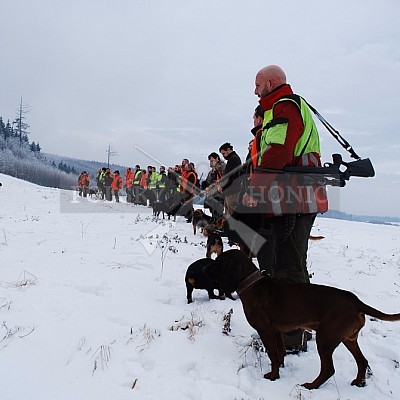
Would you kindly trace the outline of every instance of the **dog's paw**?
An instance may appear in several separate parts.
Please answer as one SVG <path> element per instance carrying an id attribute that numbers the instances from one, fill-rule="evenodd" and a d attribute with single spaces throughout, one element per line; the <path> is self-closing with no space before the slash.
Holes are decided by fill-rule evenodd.
<path id="1" fill-rule="evenodd" d="M 276 381 L 275 380 L 280 378 L 279 373 L 278 374 L 276 373 L 272 373 L 272 371 L 263 375 L 264 379 L 268 379 L 272 381 Z"/>
<path id="2" fill-rule="evenodd" d="M 310 390 L 318 388 L 312 383 L 305 383 L 300 386 L 302 386 L 307 389 Z"/>
<path id="3" fill-rule="evenodd" d="M 365 387 L 366 386 L 366 382 L 365 378 L 361 379 L 357 379 L 357 378 L 353 380 L 351 384 L 353 386 L 361 387 Z"/>

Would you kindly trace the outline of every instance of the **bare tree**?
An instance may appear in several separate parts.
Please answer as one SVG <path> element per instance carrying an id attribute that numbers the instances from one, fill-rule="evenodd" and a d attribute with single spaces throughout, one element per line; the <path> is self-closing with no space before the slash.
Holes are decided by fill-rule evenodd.
<path id="1" fill-rule="evenodd" d="M 109 169 L 110 165 L 110 161 L 111 157 L 116 156 L 114 155 L 118 155 L 118 153 L 112 149 L 111 144 L 110 142 L 107 151 L 106 149 L 107 157 L 107 166 Z"/>
<path id="2" fill-rule="evenodd" d="M 22 97 L 21 95 L 19 106 L 16 114 L 16 118 L 13 122 L 13 126 L 15 126 L 16 131 L 19 138 L 19 143 L 21 147 L 23 143 L 24 142 L 28 142 L 28 138 L 29 130 L 28 132 L 29 125 L 25 122 L 26 118 L 26 116 L 29 112 L 30 111 L 29 107 L 25 104 L 24 105 Z"/>

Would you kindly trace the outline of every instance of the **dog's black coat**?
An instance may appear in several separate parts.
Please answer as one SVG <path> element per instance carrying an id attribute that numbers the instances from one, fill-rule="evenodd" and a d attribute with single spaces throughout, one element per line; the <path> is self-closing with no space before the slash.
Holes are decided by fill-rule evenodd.
<path id="1" fill-rule="evenodd" d="M 215 261 L 209 258 L 204 258 L 196 261 L 189 266 L 186 272 L 185 279 L 186 286 L 187 292 L 187 298 L 188 304 L 192 302 L 192 293 L 194 289 L 203 289 L 207 290 L 209 299 L 219 298 L 214 294 L 214 289 L 219 289 L 219 283 L 216 282 L 210 279 L 204 274 L 203 269 Z"/>
<path id="2" fill-rule="evenodd" d="M 188 304 L 193 301 L 192 297 L 192 293 L 194 289 L 205 289 L 208 293 L 209 299 L 223 299 L 225 296 L 233 300 L 233 298 L 230 293 L 225 293 L 221 292 L 219 287 L 219 283 L 212 280 L 207 277 L 204 273 L 204 268 L 205 268 L 216 261 L 209 258 L 202 258 L 192 263 L 187 269 L 185 277 L 185 280 L 187 292 L 187 298 Z M 219 293 L 217 297 L 214 293 L 214 289 L 217 289 Z"/>
<path id="3" fill-rule="evenodd" d="M 93 195 L 96 196 L 98 192 L 98 189 L 93 188 L 89 188 L 89 193 L 88 193 L 91 198 Z"/>
<path id="4" fill-rule="evenodd" d="M 167 209 L 165 202 L 164 202 L 157 200 L 152 203 L 153 215 L 157 217 L 162 213 L 164 219 L 164 213 L 166 213 Z"/>
<path id="5" fill-rule="evenodd" d="M 165 199 L 161 200 L 155 200 L 152 205 L 153 211 L 153 215 L 157 217 L 162 213 L 163 219 L 165 218 L 165 214 L 169 215 L 168 216 L 168 220 L 172 215 L 176 220 L 176 215 L 179 215 L 179 211 L 182 206 L 179 195 L 172 195 Z"/>

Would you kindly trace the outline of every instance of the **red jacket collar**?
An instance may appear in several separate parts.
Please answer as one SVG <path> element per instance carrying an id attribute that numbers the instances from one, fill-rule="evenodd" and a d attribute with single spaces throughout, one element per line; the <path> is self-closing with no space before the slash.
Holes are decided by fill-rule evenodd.
<path id="1" fill-rule="evenodd" d="M 276 101 L 285 96 L 293 94 L 293 92 L 289 84 L 285 84 L 276 88 L 270 93 L 265 97 L 261 98 L 259 102 L 264 111 L 271 110 Z"/>

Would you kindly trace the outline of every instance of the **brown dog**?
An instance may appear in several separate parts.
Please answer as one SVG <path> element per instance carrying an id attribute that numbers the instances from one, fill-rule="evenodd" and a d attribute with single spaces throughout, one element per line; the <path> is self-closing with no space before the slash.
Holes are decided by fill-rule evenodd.
<path id="1" fill-rule="evenodd" d="M 223 242 L 221 237 L 219 233 L 215 231 L 211 230 L 209 230 L 206 226 L 203 230 L 203 234 L 206 238 L 207 236 L 206 253 L 206 258 L 211 258 L 211 257 L 214 252 L 217 256 L 220 255 L 223 251 Z"/>
<path id="2" fill-rule="evenodd" d="M 211 222 L 213 218 L 205 213 L 200 209 L 197 209 L 193 211 L 192 218 L 193 231 L 195 235 L 196 233 L 197 227 L 201 229 L 202 229 Z"/>
<path id="3" fill-rule="evenodd" d="M 279 378 L 279 367 L 283 364 L 285 352 L 283 333 L 300 328 L 307 329 L 312 329 L 316 331 L 316 341 L 321 364 L 320 375 L 312 382 L 302 384 L 306 389 L 316 389 L 329 379 L 335 372 L 332 357 L 333 351 L 342 342 L 355 358 L 358 369 L 357 377 L 350 384 L 364 387 L 368 362 L 362 353 L 357 342 L 358 333 L 365 324 L 365 314 L 384 321 L 400 321 L 400 314 L 385 314 L 361 302 L 353 293 L 332 287 L 313 284 L 289 283 L 282 280 L 274 279 L 264 276 L 250 260 L 238 250 L 230 250 L 219 255 L 214 263 L 206 267 L 204 271 L 207 276 L 214 281 L 220 282 L 220 289 L 225 292 L 237 291 L 242 302 L 246 317 L 250 325 L 257 330 L 270 358 L 272 366 L 270 372 L 263 377 L 272 380 Z"/>

